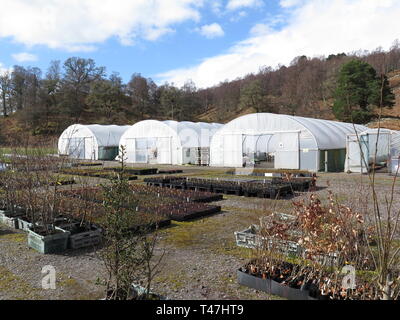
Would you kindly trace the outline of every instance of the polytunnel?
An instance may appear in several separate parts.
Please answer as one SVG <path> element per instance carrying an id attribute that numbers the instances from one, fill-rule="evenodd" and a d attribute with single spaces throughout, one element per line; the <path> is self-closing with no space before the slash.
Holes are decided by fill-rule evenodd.
<path id="1" fill-rule="evenodd" d="M 270 113 L 256 113 L 242 116 L 233 120 L 225 125 L 213 135 L 210 147 L 210 165 L 232 167 L 254 166 L 278 169 L 297 169 L 313 171 L 343 171 L 344 167 L 346 144 L 346 134 L 367 130 L 364 126 L 341 122 Z"/>
<path id="2" fill-rule="evenodd" d="M 162 121 L 154 120 L 143 120 L 131 126 L 122 136 L 120 140 L 120 145 L 125 147 L 125 160 L 129 163 L 171 164 L 191 164 L 208 165 L 209 161 L 209 151 L 210 141 L 213 135 L 222 125 L 217 123 L 193 122 L 185 121 L 179 122 L 171 120 Z"/>
<path id="3" fill-rule="evenodd" d="M 375 128 L 373 129 L 368 129 L 358 134 L 348 134 L 346 138 L 346 149 L 345 172 L 367 173 L 369 170 L 372 164 L 374 164 L 379 167 L 382 166 L 390 166 L 390 162 L 396 162 L 400 154 L 400 132 L 398 131 L 382 128 L 379 129 Z"/>
<path id="4" fill-rule="evenodd" d="M 114 160 L 118 154 L 119 146 L 119 142 L 122 135 L 131 126 L 105 125 L 100 125 L 96 124 L 88 125 L 74 124 L 65 129 L 61 135 L 58 142 L 58 153 L 62 155 L 67 155 L 72 158 L 94 160 Z"/>

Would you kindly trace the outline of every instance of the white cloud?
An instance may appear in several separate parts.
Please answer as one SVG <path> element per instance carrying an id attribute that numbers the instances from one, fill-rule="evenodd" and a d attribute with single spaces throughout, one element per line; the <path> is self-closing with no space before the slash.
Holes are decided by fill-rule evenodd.
<path id="1" fill-rule="evenodd" d="M 223 5 L 221 0 L 212 0 L 210 3 L 212 12 L 217 15 L 221 15 L 222 11 L 222 7 Z"/>
<path id="2" fill-rule="evenodd" d="M 281 0 L 280 2 L 280 6 L 284 8 L 287 8 L 294 7 L 301 4 L 304 0 Z"/>
<path id="3" fill-rule="evenodd" d="M 37 61 L 38 59 L 36 55 L 25 52 L 20 52 L 22 53 L 12 54 L 12 58 L 17 61 L 20 62 L 24 62 Z"/>
<path id="4" fill-rule="evenodd" d="M 203 5 L 203 0 L 121 0 L 117 1 L 112 0 L 60 0 L 44 1 L 40 0 L 0 0 L 0 37 L 10 37 L 14 40 L 27 46 L 40 45 L 45 45 L 51 48 L 64 49 L 71 51 L 91 51 L 95 49 L 95 45 L 115 36 L 125 45 L 134 43 L 135 39 L 142 38 L 148 40 L 155 40 L 165 34 L 173 31 L 172 26 L 188 20 L 198 21 L 200 18 L 199 7 Z"/>
<path id="5" fill-rule="evenodd" d="M 192 79 L 198 87 L 211 86 L 227 79 L 231 80 L 259 70 L 261 66 L 276 66 L 280 64 L 287 64 L 297 56 L 303 55 L 312 56 L 326 55 L 334 53 L 355 51 L 361 49 L 372 50 L 380 46 L 384 49 L 388 49 L 396 38 L 400 38 L 400 30 L 398 26 L 398 18 L 400 14 L 400 1 L 394 0 L 338 0 L 334 1 L 318 0 L 309 0 L 298 7 L 289 9 L 286 25 L 279 30 L 271 29 L 267 26 L 256 25 L 250 34 L 249 38 L 236 44 L 224 54 L 204 59 L 200 64 L 192 67 L 172 70 L 158 75 L 160 82 L 165 81 L 173 82 L 178 85 L 182 85 L 187 79 Z"/>
<path id="6" fill-rule="evenodd" d="M 246 11 L 240 11 L 236 13 L 235 14 L 235 15 L 230 18 L 231 23 L 232 22 L 236 22 L 240 21 L 240 20 L 248 15 Z"/>
<path id="7" fill-rule="evenodd" d="M 260 0 L 229 0 L 226 6 L 227 9 L 230 10 L 235 10 L 246 7 L 257 7 L 262 5 L 264 3 Z"/>
<path id="8" fill-rule="evenodd" d="M 205 37 L 210 39 L 223 36 L 224 34 L 224 32 L 221 26 L 217 23 L 213 23 L 208 25 L 204 25 L 196 30 Z"/>
<path id="9" fill-rule="evenodd" d="M 273 32 L 273 31 L 269 25 L 261 23 L 255 25 L 251 28 L 250 33 L 251 34 L 255 36 L 264 35 L 268 33 L 269 32 Z"/>

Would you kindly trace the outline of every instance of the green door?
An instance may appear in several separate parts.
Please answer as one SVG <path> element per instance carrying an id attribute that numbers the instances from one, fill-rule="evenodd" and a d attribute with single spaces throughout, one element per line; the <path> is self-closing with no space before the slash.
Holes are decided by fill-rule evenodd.
<path id="1" fill-rule="evenodd" d="M 119 148 L 117 147 L 99 147 L 98 154 L 98 159 L 101 160 L 115 160 L 115 159 L 118 154 Z"/>

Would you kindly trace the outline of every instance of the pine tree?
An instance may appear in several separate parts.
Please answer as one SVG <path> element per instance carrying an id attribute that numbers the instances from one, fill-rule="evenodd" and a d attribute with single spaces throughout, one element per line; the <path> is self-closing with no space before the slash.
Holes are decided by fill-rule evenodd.
<path id="1" fill-rule="evenodd" d="M 381 105 L 381 91 L 382 93 L 382 107 L 391 107 L 394 103 L 394 96 L 390 88 L 386 76 L 378 77 L 374 68 L 367 63 L 357 59 L 353 59 L 343 65 L 339 72 L 336 89 L 334 95 L 335 100 L 333 107 L 333 111 L 335 115 L 339 120 L 357 123 L 367 123 L 373 116 L 373 107 Z"/>

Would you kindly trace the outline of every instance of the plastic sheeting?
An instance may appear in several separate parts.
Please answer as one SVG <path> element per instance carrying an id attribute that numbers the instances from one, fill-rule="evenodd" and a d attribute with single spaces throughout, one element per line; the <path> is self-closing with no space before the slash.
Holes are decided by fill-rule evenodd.
<path id="1" fill-rule="evenodd" d="M 228 123 L 213 136 L 210 146 L 210 165 L 217 166 L 242 167 L 244 163 L 244 157 L 250 150 L 248 139 L 249 136 L 257 136 L 257 143 L 253 145 L 253 152 L 263 152 L 275 156 L 275 168 L 302 169 L 316 171 L 320 170 L 319 150 L 346 149 L 346 134 L 363 131 L 369 128 L 364 126 L 347 123 L 325 120 L 269 113 L 258 113 L 242 116 Z"/>
<path id="2" fill-rule="evenodd" d="M 59 154 L 69 155 L 74 158 L 82 159 L 97 160 L 99 159 L 99 148 L 118 147 L 121 136 L 131 126 L 103 125 L 94 124 L 92 125 L 88 125 L 74 124 L 65 129 L 61 135 L 58 142 L 58 150 Z"/>
<path id="3" fill-rule="evenodd" d="M 347 135 L 346 140 L 346 153 L 345 172 L 351 172 L 364 173 L 368 172 L 370 165 L 375 162 L 378 163 L 387 163 L 390 161 L 390 157 L 392 146 L 392 130 L 382 128 L 378 132 L 378 129 L 369 129 L 356 135 L 352 134 Z"/>
<path id="4" fill-rule="evenodd" d="M 191 151 L 194 148 L 209 148 L 211 138 L 214 134 L 222 125 L 217 123 L 191 122 L 187 121 L 179 122 L 171 120 L 164 121 L 152 120 L 145 120 L 137 123 L 132 126 L 121 136 L 120 145 L 124 145 L 126 150 L 125 161 L 132 163 L 179 164 L 193 163 L 195 160 L 196 153 Z"/>
<path id="5" fill-rule="evenodd" d="M 400 156 L 400 131 L 391 130 L 391 142 L 390 149 L 391 155 L 392 157 L 396 157 Z"/>

